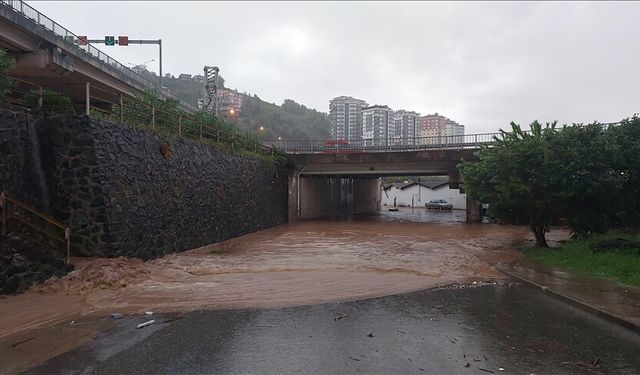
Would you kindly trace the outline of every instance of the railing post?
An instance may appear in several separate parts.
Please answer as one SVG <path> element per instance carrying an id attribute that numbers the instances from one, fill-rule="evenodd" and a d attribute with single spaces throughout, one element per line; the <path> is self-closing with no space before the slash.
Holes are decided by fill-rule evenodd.
<path id="1" fill-rule="evenodd" d="M 6 214 L 6 207 L 5 192 L 1 192 L 0 195 L 0 206 L 1 214 L 0 218 L 1 222 L 1 233 L 4 237 L 5 236 L 7 231 Z"/>
<path id="2" fill-rule="evenodd" d="M 90 116 L 90 82 L 86 82 L 85 89 L 85 112 L 86 116 Z"/>
<path id="3" fill-rule="evenodd" d="M 152 129 L 155 129 L 155 106 L 152 105 L 152 114 L 151 112 L 152 116 L 151 123 Z"/>
<path id="4" fill-rule="evenodd" d="M 119 97 L 120 111 L 120 122 L 123 123 L 124 121 L 124 105 L 123 96 L 121 93 Z"/>
<path id="5" fill-rule="evenodd" d="M 39 87 L 38 107 L 40 110 L 43 106 L 43 91 L 42 87 Z"/>
<path id="6" fill-rule="evenodd" d="M 218 144 L 220 141 L 220 130 L 218 130 L 220 129 L 216 130 L 216 140 Z"/>
<path id="7" fill-rule="evenodd" d="M 178 132 L 180 136 L 182 133 L 182 128 L 181 115 L 179 115 L 178 122 Z"/>
<path id="8" fill-rule="evenodd" d="M 203 137 L 203 123 L 201 122 L 199 122 L 199 138 L 202 139 Z"/>
<path id="9" fill-rule="evenodd" d="M 65 232 L 66 250 L 66 264 L 69 264 L 70 260 L 70 245 L 71 231 L 69 227 L 67 227 L 65 228 Z"/>

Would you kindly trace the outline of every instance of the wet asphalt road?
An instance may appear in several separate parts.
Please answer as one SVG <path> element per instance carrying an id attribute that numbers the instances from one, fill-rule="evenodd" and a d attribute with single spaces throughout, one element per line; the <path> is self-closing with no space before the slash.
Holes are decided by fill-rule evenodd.
<path id="1" fill-rule="evenodd" d="M 202 311 L 186 314 L 181 319 L 136 330 L 134 325 L 148 318 L 140 316 L 123 319 L 113 328 L 83 347 L 53 359 L 30 372 L 35 374 L 68 373 L 123 374 L 341 374 L 345 373 L 388 374 L 549 374 L 595 373 L 640 374 L 640 337 L 632 332 L 565 304 L 526 286 L 487 286 L 430 290 L 360 301 L 281 309 L 230 311 Z M 584 366 L 599 358 L 601 362 L 597 368 L 590 369 Z M 167 317 L 155 316 L 160 322 Z"/>

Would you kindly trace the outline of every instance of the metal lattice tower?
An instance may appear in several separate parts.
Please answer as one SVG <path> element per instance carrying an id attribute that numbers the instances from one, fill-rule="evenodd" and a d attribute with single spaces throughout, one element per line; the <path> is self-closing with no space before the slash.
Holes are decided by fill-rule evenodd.
<path id="1" fill-rule="evenodd" d="M 218 96 L 217 92 L 218 86 L 218 76 L 219 68 L 215 66 L 204 66 L 205 86 L 205 99 L 204 108 L 208 111 L 217 115 L 218 109 Z"/>

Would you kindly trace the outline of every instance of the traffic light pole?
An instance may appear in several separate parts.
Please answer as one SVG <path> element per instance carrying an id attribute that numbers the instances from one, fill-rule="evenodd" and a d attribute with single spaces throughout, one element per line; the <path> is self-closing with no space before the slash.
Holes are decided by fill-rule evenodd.
<path id="1" fill-rule="evenodd" d="M 126 45 L 131 44 L 157 44 L 159 47 L 159 76 L 160 94 L 164 93 L 163 92 L 162 85 L 163 74 L 162 63 L 162 39 L 154 40 L 146 40 L 142 39 L 136 40 L 128 39 L 127 43 Z M 99 44 L 97 43 L 103 44 L 105 43 L 105 39 L 87 39 L 87 43 Z M 118 44 L 118 40 L 114 38 L 114 44 Z"/>

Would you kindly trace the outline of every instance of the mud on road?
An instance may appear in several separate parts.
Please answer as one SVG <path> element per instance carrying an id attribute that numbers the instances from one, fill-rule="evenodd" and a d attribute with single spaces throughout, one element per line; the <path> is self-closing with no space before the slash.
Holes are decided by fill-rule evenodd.
<path id="1" fill-rule="evenodd" d="M 451 284 L 505 278 L 491 264 L 513 262 L 521 256 L 517 250 L 531 240 L 528 230 L 522 227 L 491 225 L 467 225 L 445 216 L 444 222 L 410 222 L 405 219 L 413 214 L 404 209 L 395 220 L 387 214 L 348 222 L 327 220 L 284 225 L 202 248 L 146 262 L 135 259 L 75 259 L 76 271 L 58 280 L 52 280 L 22 295 L 3 298 L 0 312 L 3 317 L 0 327 L 0 349 L 20 333 L 83 317 L 105 316 L 114 311 L 123 313 L 164 312 L 183 312 L 206 309 L 231 309 L 297 306 L 381 296 Z M 92 336 L 83 331 L 78 343 Z M 68 346 L 78 345 L 69 334 Z M 564 237 L 561 231 L 556 237 Z"/>

